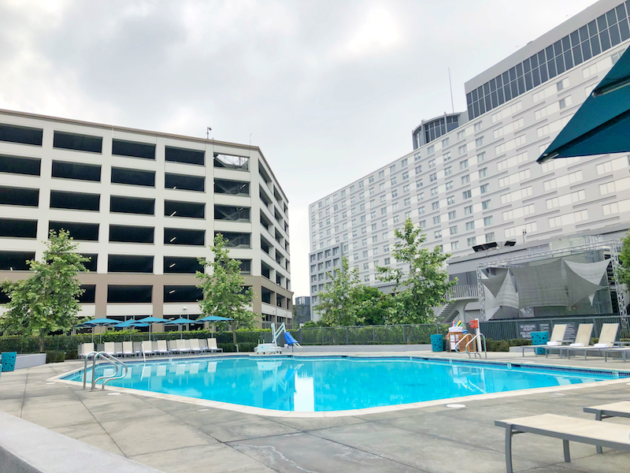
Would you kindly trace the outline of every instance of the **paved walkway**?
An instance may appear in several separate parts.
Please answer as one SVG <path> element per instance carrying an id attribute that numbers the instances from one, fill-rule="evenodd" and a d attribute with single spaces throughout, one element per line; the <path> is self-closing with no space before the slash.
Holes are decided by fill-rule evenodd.
<path id="1" fill-rule="evenodd" d="M 80 366 L 75 361 L 1 374 L 0 380 L 0 409 L 50 429 L 167 472 L 295 472 L 299 473 L 388 472 L 452 472 L 483 473 L 504 472 L 504 431 L 493 426 L 494 420 L 546 413 L 592 418 L 582 412 L 582 407 L 630 399 L 630 386 L 623 384 L 571 390 L 563 393 L 536 394 L 499 399 L 467 402 L 465 409 L 456 410 L 441 406 L 361 416 L 334 418 L 271 418 L 214 409 L 203 409 L 194 405 L 127 394 L 111 395 L 106 391 L 91 392 L 59 383 L 47 384 L 50 377 Z M 630 455 L 605 449 L 604 455 L 595 455 L 595 447 L 572 443 L 572 464 L 563 463 L 562 441 L 529 435 L 514 436 L 513 450 L 515 470 L 547 473 L 586 472 L 606 473 L 629 471 Z M 626 364 L 616 361 L 605 364 L 595 359 L 563 361 L 551 357 L 548 362 L 581 366 L 626 369 Z M 519 354 L 490 354 L 493 359 L 523 360 Z M 534 358 L 530 353 L 526 361 L 545 363 L 545 357 Z M 630 433 L 630 422 L 620 419 L 606 421 L 628 424 Z"/>

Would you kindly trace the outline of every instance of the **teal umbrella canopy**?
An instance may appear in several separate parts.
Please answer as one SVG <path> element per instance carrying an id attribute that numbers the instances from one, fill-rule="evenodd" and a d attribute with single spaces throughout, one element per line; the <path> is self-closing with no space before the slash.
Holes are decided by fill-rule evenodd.
<path id="1" fill-rule="evenodd" d="M 164 325 L 179 325 L 180 336 L 180 340 L 183 336 L 182 329 L 183 325 L 188 325 L 193 323 L 197 323 L 197 321 L 196 320 L 192 320 L 180 317 L 179 319 L 169 321 Z"/>
<path id="2" fill-rule="evenodd" d="M 147 323 L 166 323 L 170 321 L 168 319 L 158 318 L 152 316 L 137 320 L 136 322 Z"/>
<path id="3" fill-rule="evenodd" d="M 111 319 L 103 318 L 98 318 L 90 321 L 88 321 L 82 324 L 82 325 L 87 327 L 100 326 L 116 325 L 119 324 L 119 321 Z"/>
<path id="4" fill-rule="evenodd" d="M 614 66 L 597 86 L 571 119 L 537 161 L 539 163 L 552 159 L 615 153 L 630 152 L 630 48 L 628 48 Z"/>
<path id="5" fill-rule="evenodd" d="M 148 324 L 131 319 L 126 321 L 125 321 L 118 324 L 113 327 L 117 328 L 121 328 L 138 327 L 146 327 L 149 325 Z"/>
<path id="6" fill-rule="evenodd" d="M 199 319 L 195 322 L 211 322 L 228 321 L 232 320 L 231 318 L 227 318 L 218 316 L 209 316 L 201 319 Z"/>

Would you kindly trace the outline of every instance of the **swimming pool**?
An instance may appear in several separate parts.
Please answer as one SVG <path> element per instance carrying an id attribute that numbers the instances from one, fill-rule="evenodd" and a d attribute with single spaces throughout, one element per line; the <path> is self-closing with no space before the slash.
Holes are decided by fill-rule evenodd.
<path id="1" fill-rule="evenodd" d="M 144 363 L 130 362 L 127 377 L 109 382 L 107 386 L 114 386 L 281 411 L 306 412 L 342 411 L 405 404 L 483 394 L 584 383 L 615 379 L 614 373 L 581 371 L 513 365 L 402 358 L 306 357 L 255 357 L 244 356 L 155 361 Z M 72 381 L 82 381 L 83 370 L 61 378 Z M 97 377 L 112 366 L 100 365 L 97 370 Z M 91 368 L 87 377 L 91 380 Z"/>

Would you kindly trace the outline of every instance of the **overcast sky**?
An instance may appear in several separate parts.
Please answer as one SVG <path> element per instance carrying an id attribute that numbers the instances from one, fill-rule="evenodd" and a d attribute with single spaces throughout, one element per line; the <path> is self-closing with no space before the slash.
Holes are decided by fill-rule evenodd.
<path id="1" fill-rule="evenodd" d="M 420 121 L 451 110 L 447 70 L 451 68 L 455 110 L 466 108 L 463 83 L 591 4 L 595 0 L 323 0 L 261 1 L 0 0 L 0 108 L 204 137 L 207 125 L 212 127 L 215 139 L 244 143 L 260 146 L 290 201 L 292 284 L 296 296 L 308 295 L 308 204 L 412 150 L 411 131 Z"/>

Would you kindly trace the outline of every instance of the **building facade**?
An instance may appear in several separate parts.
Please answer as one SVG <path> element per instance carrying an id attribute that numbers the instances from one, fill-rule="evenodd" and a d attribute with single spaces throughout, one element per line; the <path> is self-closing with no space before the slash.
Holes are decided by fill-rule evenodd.
<path id="1" fill-rule="evenodd" d="M 630 3 L 617 0 L 600 0 L 466 83 L 467 122 L 426 142 L 417 140 L 418 129 L 414 130 L 414 151 L 322 198 L 310 206 L 311 290 L 313 310 L 316 314 L 317 294 L 328 279 L 318 266 L 313 270 L 313 255 L 339 244 L 353 267 L 358 268 L 363 283 L 386 289 L 375 277 L 375 266 L 397 265 L 391 256 L 395 230 L 409 217 L 427 233 L 427 247 L 440 246 L 455 257 L 471 254 L 475 245 L 513 240 L 517 245 L 618 225 L 630 218 L 630 159 L 624 154 L 553 160 L 540 165 L 535 162 L 630 43 Z"/>
<path id="2" fill-rule="evenodd" d="M 49 230 L 66 229 L 79 245 L 79 252 L 90 257 L 89 272 L 79 276 L 84 288 L 81 315 L 119 319 L 148 316 L 171 318 L 184 314 L 193 318 L 200 313 L 198 301 L 202 298 L 195 275 L 201 268 L 197 258 L 212 256 L 209 246 L 217 233 L 227 238 L 231 256 L 240 260 L 246 286 L 252 287 L 255 293 L 253 310 L 261 316 L 259 324 L 292 319 L 292 304 L 288 206 L 288 200 L 259 147 L 0 110 L 0 280 L 28 277 L 26 259 L 41 258 Z"/>
<path id="3" fill-rule="evenodd" d="M 311 303 L 310 296 L 303 296 L 301 297 L 296 297 L 294 307 L 294 318 L 293 322 L 295 326 L 298 326 L 312 320 L 311 309 Z"/>

